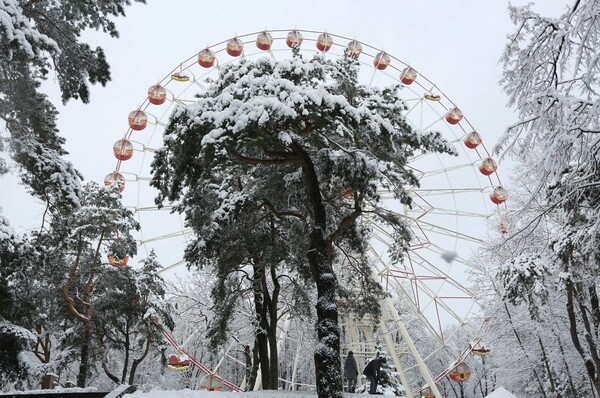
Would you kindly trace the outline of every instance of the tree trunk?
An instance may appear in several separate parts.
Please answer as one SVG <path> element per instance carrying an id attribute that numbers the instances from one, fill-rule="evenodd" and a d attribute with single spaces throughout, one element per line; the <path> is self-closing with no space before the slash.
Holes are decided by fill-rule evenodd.
<path id="1" fill-rule="evenodd" d="M 589 379 L 596 392 L 600 394 L 600 378 L 598 377 L 596 368 L 588 353 L 586 353 L 579 338 L 577 317 L 575 313 L 575 298 L 579 293 L 576 289 L 575 284 L 571 281 L 567 281 L 566 285 L 567 301 L 566 305 L 569 322 L 569 328 L 571 339 L 576 350 L 584 362 Z"/>
<path id="2" fill-rule="evenodd" d="M 307 191 L 313 212 L 314 222 L 313 228 L 310 234 L 310 246 L 307 255 L 311 272 L 317 288 L 317 335 L 319 342 L 314 353 L 317 394 L 319 398 L 343 398 L 343 384 L 340 353 L 340 330 L 338 324 L 338 311 L 336 297 L 337 282 L 332 265 L 332 255 L 326 235 L 326 210 L 322 200 L 318 178 L 311 159 L 304 150 L 296 148 L 301 154 L 304 160 L 302 167 L 307 186 Z"/>
<path id="3" fill-rule="evenodd" d="M 138 366 L 147 356 L 149 352 L 151 341 L 151 337 L 147 337 L 146 344 L 144 352 L 140 358 L 134 358 L 129 376 L 129 379 L 128 384 L 133 386 L 134 382 L 135 374 Z"/>
<path id="4" fill-rule="evenodd" d="M 254 271 L 253 285 L 254 297 L 255 311 L 257 318 L 256 345 L 258 352 L 261 375 L 261 383 L 263 389 L 268 389 L 270 385 L 268 334 L 269 327 L 267 317 L 267 311 L 264 304 L 264 299 L 262 287 L 263 283 L 262 281 L 265 277 L 265 271 L 262 265 L 257 264 L 258 260 L 255 260 L 253 265 Z"/>
<path id="5" fill-rule="evenodd" d="M 81 355 L 79 368 L 79 372 L 77 378 L 77 387 L 85 388 L 89 365 L 89 348 L 91 337 L 91 328 L 89 322 L 83 324 L 83 332 L 81 350 Z"/>
<path id="6" fill-rule="evenodd" d="M 561 394 L 556 391 L 556 383 L 554 379 L 554 377 L 548 358 L 546 354 L 545 348 L 542 341 L 541 337 L 538 334 L 538 342 L 541 350 L 542 356 L 542 360 L 545 366 L 549 382 L 550 382 L 551 392 L 557 394 L 556 397 L 558 398 L 562 397 L 559 395 Z"/>
<path id="7" fill-rule="evenodd" d="M 39 360 L 43 363 L 50 363 L 50 349 L 51 345 L 50 334 L 46 331 L 45 333 L 43 327 L 40 323 L 35 326 L 36 334 L 36 344 L 34 348 L 34 353 Z M 42 351 L 40 353 L 40 347 Z"/>
<path id="8" fill-rule="evenodd" d="M 129 365 L 130 349 L 129 322 L 130 324 L 128 316 L 126 319 L 125 331 L 124 335 L 125 339 L 124 347 L 125 351 L 125 355 L 121 379 L 121 383 L 124 384 L 127 376 L 127 372 Z"/>
<path id="9" fill-rule="evenodd" d="M 67 305 L 69 311 L 78 321 L 82 323 L 83 329 L 80 364 L 79 373 L 77 379 L 77 386 L 82 388 L 86 387 L 85 386 L 89 364 L 89 345 L 91 341 L 91 331 L 92 307 L 91 301 L 94 288 L 95 265 L 97 265 L 104 234 L 104 231 L 101 235 L 95 251 L 94 259 L 92 261 L 92 266 L 86 283 L 83 289 L 83 296 L 81 300 L 84 310 L 84 314 L 80 313 L 75 306 L 75 300 L 70 296 L 69 292 L 77 276 L 84 246 L 81 238 L 78 243 L 77 255 L 69 273 L 69 276 L 62 288 L 62 293 Z"/>
<path id="10" fill-rule="evenodd" d="M 554 333 L 557 339 L 558 343 L 558 345 L 562 358 L 566 373 L 567 374 L 568 384 L 570 388 L 570 395 L 573 396 L 577 396 L 577 390 L 574 383 L 569 364 L 567 358 L 565 354 L 564 347 L 561 339 L 558 333 Z"/>
<path id="11" fill-rule="evenodd" d="M 332 264 L 323 230 L 316 226 L 311 235 L 311 245 L 307 255 L 312 273 L 316 283 L 317 291 L 317 336 L 319 341 L 314 354 L 318 398 L 342 397 L 343 386 L 342 381 L 340 350 L 340 332 L 338 324 L 338 312 L 335 294 L 337 285 L 337 281 L 333 272 Z"/>
<path id="12" fill-rule="evenodd" d="M 106 361 L 106 354 L 105 357 L 102 361 L 101 366 L 105 373 L 112 381 L 118 385 L 120 382 L 119 378 L 111 372 Z M 99 339 L 99 342 L 102 347 L 104 347 L 104 351 L 108 349 L 104 346 L 104 340 L 105 336 L 101 335 Z"/>
<path id="13" fill-rule="evenodd" d="M 258 342 L 255 337 L 255 339 L 254 346 L 252 350 L 253 358 L 253 363 L 250 380 L 249 379 L 247 390 L 250 391 L 254 390 L 254 385 L 255 385 L 258 372 L 259 364 Z"/>
<path id="14" fill-rule="evenodd" d="M 278 354 L 277 327 L 271 326 L 268 331 L 269 351 L 269 380 L 270 382 L 268 387 L 265 387 L 265 389 L 277 390 L 279 386 Z"/>
<path id="15" fill-rule="evenodd" d="M 270 365 L 269 369 L 270 377 L 270 384 L 268 389 L 278 390 L 279 386 L 278 348 L 278 338 L 277 334 L 278 316 L 278 299 L 280 290 L 280 286 L 277 279 L 275 266 L 273 264 L 270 268 L 270 273 L 273 285 L 273 290 L 272 295 L 269 295 L 268 288 L 265 277 L 263 287 L 265 302 L 268 310 L 269 320 L 268 338 L 269 342 L 269 353 Z"/>
<path id="16" fill-rule="evenodd" d="M 108 368 L 108 364 L 106 362 L 102 362 L 102 365 L 101 365 L 105 373 L 112 381 L 118 385 L 120 382 L 119 378 L 113 374 L 112 374 Z"/>
<path id="17" fill-rule="evenodd" d="M 547 398 L 544 387 L 543 383 L 536 370 L 534 366 L 532 365 L 534 361 L 531 360 L 527 350 L 525 348 L 522 340 L 515 326 L 510 312 L 507 304 L 503 299 L 503 303 L 508 319 L 509 323 L 524 357 L 530 366 L 533 374 L 538 383 L 541 392 L 543 397 Z"/>
<path id="18" fill-rule="evenodd" d="M 250 346 L 246 345 L 244 348 L 245 371 L 245 375 L 246 385 L 245 391 L 249 391 L 252 387 L 251 385 L 252 377 L 253 363 L 251 353 Z"/>

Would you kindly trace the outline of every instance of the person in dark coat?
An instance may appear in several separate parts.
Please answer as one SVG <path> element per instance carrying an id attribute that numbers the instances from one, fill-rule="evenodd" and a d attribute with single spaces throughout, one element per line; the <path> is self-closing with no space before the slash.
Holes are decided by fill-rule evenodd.
<path id="1" fill-rule="evenodd" d="M 359 372 L 357 363 L 352 351 L 348 351 L 348 354 L 345 360 L 344 365 L 344 376 L 348 382 L 348 392 L 354 393 L 356 389 L 357 381 Z"/>
<path id="2" fill-rule="evenodd" d="M 382 364 L 386 364 L 386 359 L 383 357 L 378 357 L 378 358 L 371 360 L 364 369 L 363 373 L 367 378 L 370 382 L 369 394 L 376 394 L 379 376 Z"/>

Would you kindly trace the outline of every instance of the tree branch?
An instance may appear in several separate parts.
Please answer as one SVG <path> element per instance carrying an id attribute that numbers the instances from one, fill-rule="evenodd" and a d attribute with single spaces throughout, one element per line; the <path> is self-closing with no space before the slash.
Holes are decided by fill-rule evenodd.
<path id="1" fill-rule="evenodd" d="M 106 362 L 102 362 L 102 368 L 107 376 L 114 382 L 117 384 L 120 384 L 120 380 L 113 374 L 112 374 L 108 368 L 108 364 Z"/>
<path id="2" fill-rule="evenodd" d="M 362 214 L 362 209 L 360 206 L 360 202 L 363 196 L 355 194 L 355 207 L 353 212 L 347 216 L 342 219 L 338 227 L 327 239 L 330 247 L 333 242 L 339 238 L 346 228 L 353 224 L 358 217 Z"/>
<path id="3" fill-rule="evenodd" d="M 144 352 L 141 357 L 133 359 L 129 380 L 129 385 L 133 385 L 135 374 L 138 366 L 147 356 L 149 352 L 150 346 L 152 341 L 152 337 L 148 335 Z"/>
<path id="4" fill-rule="evenodd" d="M 270 165 L 275 165 L 298 164 L 303 164 L 303 158 L 295 156 L 283 157 L 275 159 L 260 159 L 248 157 L 241 154 L 231 147 L 227 149 L 228 154 L 245 163 L 251 164 Z"/>
<path id="5" fill-rule="evenodd" d="M 62 292 L 68 308 L 70 312 L 76 319 L 85 324 L 85 323 L 89 322 L 89 319 L 83 315 L 75 308 L 74 299 L 69 295 L 69 291 L 77 275 L 78 270 L 81 258 L 82 247 L 82 243 L 80 240 L 79 244 L 77 256 L 72 267 L 71 268 L 68 280 L 66 282 L 63 286 Z"/>
<path id="6" fill-rule="evenodd" d="M 303 221 L 304 221 L 306 220 L 305 216 L 299 213 L 288 211 L 278 211 L 268 199 L 264 198 L 263 199 L 263 206 L 261 207 L 267 207 L 273 214 L 279 218 L 286 216 L 295 217 Z"/>

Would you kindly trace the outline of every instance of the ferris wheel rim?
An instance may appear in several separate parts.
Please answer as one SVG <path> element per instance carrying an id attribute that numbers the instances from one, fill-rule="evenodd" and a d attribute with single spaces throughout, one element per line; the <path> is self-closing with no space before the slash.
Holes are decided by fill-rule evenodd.
<path id="1" fill-rule="evenodd" d="M 419 87 L 426 92 L 434 92 L 446 101 L 435 102 L 443 107 L 444 111 L 447 111 L 456 105 L 439 87 L 416 69 L 414 70 L 418 73 L 419 79 L 414 81 L 415 86 L 407 85 L 402 86 L 416 96 L 409 100 L 415 102 L 409 112 L 414 110 L 417 106 L 434 108 L 423 96 L 418 96 L 415 87 Z M 170 104 L 165 110 L 162 115 L 157 117 L 152 111 L 147 113 L 155 120 L 148 124 L 154 124 L 151 138 L 161 128 L 167 127 L 162 121 L 165 115 L 172 113 L 176 107 L 186 102 L 179 98 L 182 95 L 176 95 L 174 91 L 170 90 L 169 93 L 171 95 Z M 235 57 L 222 63 L 217 60 L 215 66 L 201 71 L 197 77 L 194 73 L 191 83 L 186 90 L 195 87 L 205 90 L 199 80 L 213 73 L 228 64 L 239 62 L 239 60 L 245 58 L 245 52 L 243 52 L 241 57 Z M 163 85 L 167 89 L 170 84 L 176 84 L 169 78 L 175 73 L 190 70 L 196 63 L 191 60 L 198 57 L 202 49 L 193 55 L 182 62 L 177 66 L 166 76 L 155 84 Z M 413 66 L 386 52 L 384 50 L 359 41 L 361 45 L 375 52 L 375 54 L 365 51 L 361 54 L 371 59 L 375 59 L 376 55 L 384 52 L 390 56 L 392 60 L 397 61 L 400 66 L 413 68 Z M 373 74 L 380 73 L 394 80 L 396 83 L 401 85 L 397 76 L 392 76 L 392 71 L 397 74 L 403 71 L 394 64 L 390 64 L 387 71 L 380 70 L 365 62 L 363 57 L 359 62 L 361 66 L 367 65 L 369 68 L 373 68 Z M 142 171 L 141 169 L 145 163 L 145 156 L 155 150 L 142 144 L 143 159 L 139 174 L 131 174 L 135 176 L 135 180 L 138 184 L 142 181 L 148 181 L 149 177 L 141 177 Z M 462 132 L 463 137 L 469 131 L 476 131 L 472 124 L 465 115 L 458 126 Z M 310 30 L 296 29 L 279 29 L 275 30 L 265 30 L 265 32 L 274 33 L 279 33 L 293 31 L 297 31 L 305 33 L 319 34 L 324 32 Z M 144 239 L 143 234 L 139 244 L 145 245 L 160 239 L 167 239 L 175 236 L 171 234 L 166 235 L 153 237 Z M 475 148 L 476 157 L 480 160 L 485 156 L 490 157 L 489 152 L 482 141 L 479 148 Z M 228 42 L 229 39 L 204 47 L 210 49 L 218 49 L 214 54 L 220 54 L 226 50 L 219 47 Z M 503 186 L 497 171 L 492 175 L 487 177 L 492 187 L 496 185 Z M 274 57 L 274 52 L 285 51 L 289 51 L 289 49 L 276 49 L 278 50 L 260 51 L 248 54 L 249 57 L 258 54 L 265 54 Z M 455 196 L 462 188 L 452 188 L 443 193 L 443 189 L 436 193 L 442 195 L 449 193 L 454 201 L 456 200 Z M 181 228 L 181 232 L 176 236 L 187 236 L 191 230 L 185 227 L 183 220 L 180 215 L 179 219 Z M 146 111 L 151 105 L 147 96 L 137 109 Z M 250 38 L 264 31 L 259 31 L 241 35 L 234 36 L 238 38 Z M 129 127 L 122 138 L 130 140 L 135 130 Z M 172 269 L 186 262 L 182 260 L 174 264 L 167 266 L 164 271 Z M 448 170 L 443 168 L 437 171 L 449 180 Z M 326 32 L 333 37 L 348 40 L 356 40 L 346 37 Z M 139 211 L 153 211 L 150 208 L 138 206 L 136 209 L 139 215 Z M 118 159 L 115 172 L 121 172 L 122 161 Z M 434 172 L 424 172 L 423 177 L 434 177 Z M 455 218 L 467 216 L 466 212 L 461 213 L 455 212 Z M 451 213 L 451 209 L 443 209 L 435 208 L 442 213 Z M 434 190 L 428 189 L 421 192 L 425 197 L 427 193 L 432 194 Z M 334 41 L 333 46 L 337 48 L 344 48 L 344 45 L 339 44 Z M 469 164 L 459 165 L 455 167 L 473 167 L 474 163 Z M 461 137 L 455 135 L 455 140 L 451 142 L 461 142 Z M 443 114 L 434 109 L 438 114 L 440 120 L 444 118 Z M 254 40 L 243 41 L 243 45 L 254 42 Z M 309 42 L 316 42 L 311 38 L 304 38 Z M 483 193 L 487 188 L 480 188 L 479 192 Z M 282 36 L 273 40 L 285 40 Z M 311 50 L 307 52 L 318 53 L 319 51 Z M 138 188 L 138 205 L 140 192 Z M 445 102 L 449 102 L 451 106 L 447 106 Z M 465 147 L 461 147 L 461 151 L 465 151 Z M 473 213 L 473 217 L 481 216 Z M 428 224 L 424 221 L 420 222 L 424 225 Z M 429 227 L 436 227 L 436 225 L 429 225 Z M 327 54 L 337 55 L 332 52 Z M 495 184 L 491 177 L 495 178 Z M 435 120 L 432 125 L 438 122 Z M 437 297 L 434 293 L 432 297 Z M 447 181 L 451 184 L 453 181 Z"/>

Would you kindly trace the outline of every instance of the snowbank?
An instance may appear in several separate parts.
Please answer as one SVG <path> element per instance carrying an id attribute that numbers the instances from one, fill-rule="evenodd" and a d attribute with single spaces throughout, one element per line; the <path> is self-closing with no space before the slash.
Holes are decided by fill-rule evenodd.
<path id="1" fill-rule="evenodd" d="M 493 392 L 485 397 L 486 398 L 517 398 L 516 396 L 507 390 L 503 387 L 499 387 Z"/>

